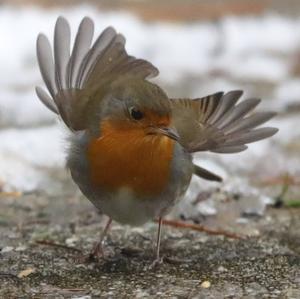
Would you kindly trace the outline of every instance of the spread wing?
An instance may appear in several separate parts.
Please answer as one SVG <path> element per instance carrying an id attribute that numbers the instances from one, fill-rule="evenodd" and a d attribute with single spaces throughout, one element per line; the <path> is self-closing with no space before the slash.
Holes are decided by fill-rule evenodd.
<path id="1" fill-rule="evenodd" d="M 128 55 L 125 49 L 125 38 L 111 27 L 106 28 L 92 44 L 94 26 L 93 22 L 90 18 L 85 17 L 80 24 L 75 40 L 72 51 L 70 53 L 70 39 L 71 35 L 69 23 L 62 17 L 59 17 L 55 25 L 53 55 L 50 43 L 45 35 L 39 34 L 37 41 L 37 56 L 41 74 L 49 93 L 40 87 L 36 88 L 37 95 L 44 104 L 53 112 L 59 114 L 68 127 L 73 130 L 81 130 L 86 128 L 86 110 L 91 100 L 91 94 L 96 91 L 98 95 L 105 93 L 110 84 L 122 76 L 143 78 L 144 79 L 158 75 L 158 69 L 148 62 Z"/>
<path id="2" fill-rule="evenodd" d="M 253 111 L 260 101 L 259 99 L 248 99 L 237 103 L 242 94 L 242 91 L 232 91 L 225 94 L 221 92 L 202 98 L 192 100 L 188 99 L 175 99 L 171 100 L 173 112 L 173 120 L 180 137 L 180 142 L 189 152 L 208 151 L 219 153 L 233 153 L 240 152 L 247 149 L 247 144 L 272 136 L 279 130 L 271 127 L 256 128 L 273 117 L 276 114 L 272 112 L 257 112 L 253 113 Z"/>

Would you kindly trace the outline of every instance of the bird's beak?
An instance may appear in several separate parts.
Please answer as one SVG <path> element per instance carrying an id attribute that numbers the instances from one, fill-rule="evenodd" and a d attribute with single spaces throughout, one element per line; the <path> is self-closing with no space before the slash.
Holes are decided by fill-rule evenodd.
<path id="1" fill-rule="evenodd" d="M 179 135 L 175 128 L 169 127 L 151 127 L 148 134 L 160 134 L 169 137 L 169 138 L 174 140 L 177 141 L 179 140 Z"/>

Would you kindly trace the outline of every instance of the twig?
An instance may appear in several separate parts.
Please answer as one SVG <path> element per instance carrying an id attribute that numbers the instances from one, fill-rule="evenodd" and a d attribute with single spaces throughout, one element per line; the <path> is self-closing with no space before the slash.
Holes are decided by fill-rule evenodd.
<path id="1" fill-rule="evenodd" d="M 26 226 L 27 225 L 45 225 L 49 224 L 50 221 L 46 219 L 42 220 L 43 219 L 39 220 L 34 220 L 28 221 L 22 224 Z"/>
<path id="2" fill-rule="evenodd" d="M 11 192 L 7 192 L 1 191 L 0 193 L 0 197 L 13 197 L 17 198 L 22 196 L 22 193 L 18 191 Z"/>
<path id="3" fill-rule="evenodd" d="M 279 208 L 283 206 L 284 204 L 285 195 L 286 195 L 289 190 L 290 184 L 290 179 L 288 175 L 283 179 L 285 179 L 282 186 L 282 190 L 281 190 L 279 195 L 275 197 L 275 201 L 273 205 L 275 208 Z"/>
<path id="4" fill-rule="evenodd" d="M 192 230 L 204 232 L 211 235 L 222 235 L 229 238 L 238 239 L 246 239 L 246 236 L 243 236 L 233 233 L 222 230 L 216 230 L 208 228 L 198 224 L 192 224 L 180 221 L 170 220 L 166 220 L 164 219 L 162 223 L 165 225 L 172 226 L 172 227 L 181 228 L 192 229 Z"/>
<path id="5" fill-rule="evenodd" d="M 260 182 L 260 185 L 264 186 L 283 185 L 296 186 L 300 186 L 300 179 L 299 177 L 295 177 L 289 174 L 285 174 L 283 175 L 282 175 L 274 177 L 270 177 L 265 179 Z"/>
<path id="6" fill-rule="evenodd" d="M 72 247 L 62 244 L 56 243 L 52 241 L 44 240 L 38 240 L 34 242 L 37 243 L 35 244 L 50 246 L 57 247 L 69 250 L 75 251 L 81 253 L 83 252 L 80 249 Z"/>

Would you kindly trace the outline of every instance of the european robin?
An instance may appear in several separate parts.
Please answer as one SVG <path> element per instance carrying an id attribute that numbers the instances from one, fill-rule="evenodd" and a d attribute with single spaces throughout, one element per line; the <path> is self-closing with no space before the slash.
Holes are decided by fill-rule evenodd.
<path id="1" fill-rule="evenodd" d="M 59 115 L 72 133 L 67 159 L 67 164 L 73 179 L 85 196 L 109 218 L 100 241 L 94 248 L 93 254 L 99 257 L 102 253 L 102 243 L 112 221 L 132 225 L 141 225 L 151 219 L 159 219 L 159 225 L 157 237 L 156 258 L 159 261 L 159 252 L 162 218 L 178 200 L 182 198 L 189 184 L 193 174 L 205 179 L 221 181 L 219 176 L 194 164 L 192 160 L 192 154 L 201 151 L 208 151 L 218 153 L 236 153 L 247 149 L 246 144 L 272 136 L 278 131 L 275 127 L 256 128 L 275 115 L 271 112 L 251 113 L 261 100 L 253 98 L 237 103 L 243 91 L 219 92 L 205 97 L 193 99 L 172 99 L 156 84 L 151 83 L 148 79 L 158 75 L 158 69 L 148 61 L 129 56 L 125 49 L 125 38 L 111 27 L 106 28 L 92 44 L 94 25 L 90 18 L 85 17 L 80 25 L 70 54 L 70 28 L 68 23 L 63 17 L 59 17 L 56 22 L 54 36 L 54 56 L 46 35 L 40 34 L 37 39 L 37 56 L 41 74 L 49 93 L 37 86 L 36 91 L 39 98 L 50 110 Z"/>

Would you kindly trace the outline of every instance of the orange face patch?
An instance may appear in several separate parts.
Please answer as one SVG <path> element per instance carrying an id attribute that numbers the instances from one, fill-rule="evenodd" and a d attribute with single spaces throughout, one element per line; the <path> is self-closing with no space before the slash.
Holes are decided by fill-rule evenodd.
<path id="1" fill-rule="evenodd" d="M 91 178 L 94 185 L 109 191 L 116 191 L 120 188 L 125 187 L 129 188 L 139 195 L 155 195 L 161 193 L 165 188 L 170 177 L 171 166 L 171 162 L 173 154 L 174 141 L 167 137 L 162 135 L 147 135 L 142 125 L 136 125 L 126 121 L 115 123 L 110 120 L 102 121 L 101 128 L 101 137 L 92 140 L 89 145 L 87 154 L 90 164 Z M 169 124 L 169 119 L 159 119 L 161 125 L 165 125 Z M 151 118 L 147 117 L 147 121 Z"/>
<path id="2" fill-rule="evenodd" d="M 168 115 L 164 115 L 162 116 L 158 115 L 152 111 L 150 110 L 146 110 L 145 112 L 145 116 L 144 120 L 141 121 L 142 124 L 147 125 L 154 125 L 159 126 L 166 127 L 170 125 L 170 116 Z"/>

